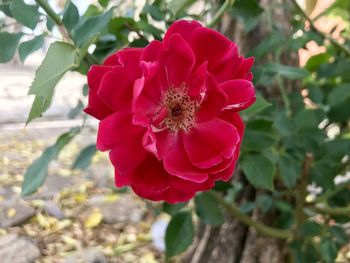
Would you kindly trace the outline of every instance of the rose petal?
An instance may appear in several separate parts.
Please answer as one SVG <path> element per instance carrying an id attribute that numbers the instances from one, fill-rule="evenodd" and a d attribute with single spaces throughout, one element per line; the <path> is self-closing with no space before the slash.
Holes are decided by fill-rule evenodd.
<path id="1" fill-rule="evenodd" d="M 240 140 L 237 130 L 233 125 L 219 118 L 215 118 L 207 122 L 199 123 L 188 133 L 183 136 L 184 146 L 191 163 L 197 167 L 203 169 L 212 167 L 221 163 L 225 158 L 227 159 L 232 157 L 234 153 L 236 145 Z"/>
<path id="2" fill-rule="evenodd" d="M 196 116 L 196 121 L 199 122 L 204 122 L 209 120 L 218 115 L 221 110 L 227 105 L 227 97 L 225 93 L 218 86 L 215 81 L 213 77 L 209 75 L 207 78 L 205 95 L 204 96 L 203 101 L 200 105 L 200 108 Z"/>
<path id="3" fill-rule="evenodd" d="M 191 37 L 193 32 L 196 28 L 201 28 L 202 26 L 201 24 L 196 21 L 178 20 L 180 21 L 175 21 L 168 29 L 164 37 L 163 42 L 164 43 L 167 45 L 171 36 L 174 34 L 178 34 L 182 36 L 182 38 L 188 41 Z"/>
<path id="4" fill-rule="evenodd" d="M 251 68 L 254 63 L 254 57 L 249 57 L 251 58 L 246 58 L 242 59 L 241 63 L 239 66 L 238 70 L 234 76 L 235 79 L 245 79 L 249 81 L 252 81 L 252 77 L 253 77 L 252 73 L 250 72 Z"/>
<path id="5" fill-rule="evenodd" d="M 227 106 L 224 108 L 236 111 L 240 111 L 248 107 L 255 102 L 256 99 L 255 94 L 255 90 L 253 85 L 250 81 L 242 79 L 234 79 L 236 80 L 231 80 L 224 82 L 220 84 L 220 89 L 221 89 L 226 93 L 227 97 Z"/>
<path id="6" fill-rule="evenodd" d="M 195 192 L 208 190 L 212 188 L 215 184 L 215 181 L 209 177 L 208 180 L 205 181 L 201 183 L 197 183 L 192 181 L 182 179 L 182 178 L 175 176 L 170 176 L 170 182 L 173 187 L 179 190 L 190 193 Z"/>
<path id="7" fill-rule="evenodd" d="M 169 175 L 164 169 L 161 162 L 157 161 L 158 160 L 150 155 L 147 158 L 138 168 L 132 175 L 132 182 L 131 186 L 135 193 L 142 197 L 152 200 L 156 201 L 160 200 L 164 200 L 170 203 L 174 203 L 186 201 L 193 197 L 194 193 L 187 193 L 174 189 L 170 184 L 169 179 Z"/>
<path id="8" fill-rule="evenodd" d="M 168 152 L 164 157 L 163 163 L 166 171 L 173 175 L 193 182 L 202 183 L 208 179 L 208 175 L 206 172 L 194 167 L 190 161 L 184 148 L 182 140 L 181 135 L 177 134 L 176 138 L 174 139 L 174 143 Z"/>
<path id="9" fill-rule="evenodd" d="M 204 61 L 208 61 L 208 70 L 213 74 L 217 81 L 221 82 L 232 78 L 234 73 L 236 69 L 240 64 L 240 60 L 238 57 L 238 51 L 237 47 L 234 43 L 218 32 L 207 28 L 201 27 L 194 30 L 190 43 L 190 47 L 191 46 L 196 58 L 196 66 L 201 65 Z"/>
<path id="10" fill-rule="evenodd" d="M 107 66 L 92 66 L 89 71 L 87 77 L 88 75 L 88 84 L 89 88 L 88 101 L 88 106 L 84 111 L 88 114 L 100 120 L 105 118 L 115 111 L 107 105 L 99 98 L 97 94 L 100 86 L 101 80 L 104 76 L 104 75 L 113 70 L 113 67 Z"/>
<path id="11" fill-rule="evenodd" d="M 160 66 L 164 66 L 168 82 L 168 87 L 178 87 L 183 83 L 187 83 L 190 76 L 192 72 L 193 67 L 195 63 L 195 58 L 193 53 L 190 47 L 186 41 L 178 34 L 173 34 L 169 39 L 168 49 L 164 57 L 164 63 Z"/>

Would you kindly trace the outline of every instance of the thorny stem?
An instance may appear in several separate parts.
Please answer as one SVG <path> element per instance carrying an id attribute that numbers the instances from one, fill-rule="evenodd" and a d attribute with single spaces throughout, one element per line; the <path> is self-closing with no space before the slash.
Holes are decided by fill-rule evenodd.
<path id="1" fill-rule="evenodd" d="M 214 15 L 212 19 L 207 25 L 208 27 L 212 27 L 216 25 L 219 21 L 222 15 L 225 13 L 228 8 L 234 4 L 235 0 L 226 0 L 224 3 Z"/>
<path id="2" fill-rule="evenodd" d="M 292 235 L 290 231 L 281 229 L 274 228 L 261 223 L 254 220 L 245 214 L 241 212 L 237 206 L 233 203 L 229 203 L 225 200 L 223 196 L 218 193 L 214 191 L 211 191 L 210 194 L 228 211 L 231 215 L 233 217 L 248 226 L 249 226 L 253 227 L 256 231 L 264 235 L 276 238 L 283 239 L 288 239 L 292 237 Z"/>
<path id="3" fill-rule="evenodd" d="M 342 51 L 348 56 L 350 56 L 350 51 L 348 48 L 341 44 L 332 37 L 322 32 L 318 29 L 315 26 L 314 22 L 299 5 L 296 0 L 292 0 L 292 2 L 295 7 L 305 19 L 305 20 L 309 22 L 310 26 L 311 29 L 321 36 L 326 39 L 334 46 L 338 48 Z"/>

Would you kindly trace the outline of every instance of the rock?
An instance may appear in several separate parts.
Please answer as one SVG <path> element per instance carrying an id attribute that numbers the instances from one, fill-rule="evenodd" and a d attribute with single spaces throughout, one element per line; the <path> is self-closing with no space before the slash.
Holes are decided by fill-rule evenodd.
<path id="1" fill-rule="evenodd" d="M 38 259 L 41 255 L 39 248 L 28 238 L 18 236 L 13 234 L 11 234 L 0 237 L 0 256 L 1 262 L 22 263 L 31 263 Z"/>
<path id="2" fill-rule="evenodd" d="M 19 225 L 23 223 L 35 215 L 35 209 L 26 204 L 24 201 L 18 200 L 19 201 L 13 200 L 9 200 L 0 203 L 0 228 L 12 227 L 15 226 Z"/>
<path id="3" fill-rule="evenodd" d="M 2 199 L 5 200 L 12 199 L 17 196 L 16 195 L 12 190 L 11 187 L 0 187 L 0 196 L 3 198 L 0 198 L 0 203 Z"/>
<path id="4" fill-rule="evenodd" d="M 62 191 L 64 189 L 63 188 L 71 186 L 75 184 L 72 176 L 66 177 L 61 176 L 57 175 L 50 175 L 52 176 L 48 176 L 43 186 L 42 192 L 44 192 L 52 194 L 56 194 Z"/>
<path id="5" fill-rule="evenodd" d="M 107 260 L 103 254 L 98 250 L 94 248 L 87 248 L 80 251 L 76 252 L 72 255 L 66 258 L 64 262 L 65 263 L 78 263 L 76 262 L 83 263 L 107 263 Z"/>
<path id="6" fill-rule="evenodd" d="M 58 220 L 62 220 L 64 217 L 64 215 L 62 211 L 58 205 L 58 204 L 53 201 L 49 200 L 44 203 L 44 207 L 43 208 L 49 215 L 54 217 L 58 219 Z"/>
<path id="7" fill-rule="evenodd" d="M 108 224 L 123 223 L 137 223 L 142 219 L 143 211 L 136 201 L 134 200 L 131 195 L 125 194 L 120 197 L 117 201 L 111 202 L 104 202 L 96 205 L 99 209 L 103 215 L 104 222 Z"/>

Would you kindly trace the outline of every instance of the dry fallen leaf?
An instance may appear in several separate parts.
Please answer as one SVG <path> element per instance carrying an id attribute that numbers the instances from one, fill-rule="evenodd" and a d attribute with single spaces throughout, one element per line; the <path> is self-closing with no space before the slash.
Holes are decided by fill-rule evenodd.
<path id="1" fill-rule="evenodd" d="M 8 218 L 12 218 L 16 216 L 17 213 L 15 209 L 13 208 L 11 208 L 7 210 L 7 216 Z"/>
<path id="2" fill-rule="evenodd" d="M 94 208 L 87 218 L 84 221 L 84 227 L 87 228 L 93 228 L 97 226 L 102 222 L 103 218 L 103 216 L 101 212 L 98 208 Z"/>

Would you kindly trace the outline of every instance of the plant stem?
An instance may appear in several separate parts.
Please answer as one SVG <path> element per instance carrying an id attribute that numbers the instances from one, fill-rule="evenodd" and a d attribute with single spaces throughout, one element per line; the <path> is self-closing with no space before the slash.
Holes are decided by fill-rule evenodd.
<path id="1" fill-rule="evenodd" d="M 331 215 L 338 216 L 350 216 L 350 207 L 338 207 L 320 206 L 316 206 L 312 208 L 315 211 L 321 214 Z"/>
<path id="2" fill-rule="evenodd" d="M 65 39 L 69 42 L 72 42 L 70 34 L 67 31 L 63 24 L 62 20 L 59 15 L 55 13 L 55 12 L 51 7 L 47 1 L 48 0 L 35 0 L 36 2 L 46 13 L 54 22 L 58 27 L 58 28 L 64 39 Z"/>
<path id="3" fill-rule="evenodd" d="M 224 197 L 222 196 L 218 193 L 214 191 L 212 191 L 208 193 L 210 193 L 228 212 L 236 219 L 248 226 L 254 227 L 255 230 L 260 233 L 264 235 L 276 238 L 283 239 L 287 239 L 292 237 L 292 234 L 287 230 L 279 229 L 268 226 L 256 221 L 252 219 L 248 216 L 240 211 L 238 207 L 233 203 L 229 203 L 225 201 Z"/>
<path id="4" fill-rule="evenodd" d="M 212 19 L 207 25 L 208 27 L 212 27 L 216 25 L 219 21 L 221 17 L 225 12 L 228 8 L 234 4 L 235 0 L 226 0 L 224 3 L 215 14 Z"/>
<path id="5" fill-rule="evenodd" d="M 38 5 L 43 9 L 50 18 L 52 18 L 56 25 L 61 26 L 63 23 L 61 19 L 55 12 L 48 3 L 47 0 L 35 0 Z"/>
<path id="6" fill-rule="evenodd" d="M 311 165 L 313 161 L 313 155 L 310 153 L 306 153 L 306 157 L 303 164 L 303 168 L 300 181 L 296 189 L 296 211 L 295 209 L 296 217 L 296 228 L 295 235 L 298 235 L 298 230 L 302 225 L 305 221 L 306 217 L 305 216 L 304 209 L 306 201 L 308 179 L 311 167 Z"/>
<path id="7" fill-rule="evenodd" d="M 296 0 L 292 0 L 293 5 L 294 5 L 299 12 L 305 19 L 305 20 L 309 22 L 310 26 L 311 29 L 321 36 L 326 39 L 334 46 L 338 48 L 342 51 L 348 56 L 350 56 L 350 51 L 348 48 L 341 44 L 332 37 L 322 32 L 318 29 L 315 26 L 314 22 L 299 5 Z"/>

